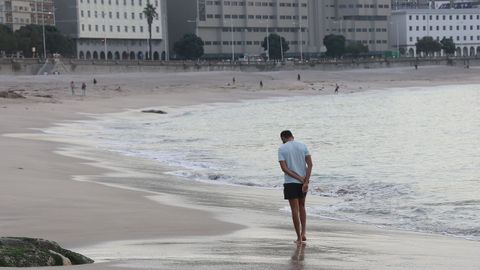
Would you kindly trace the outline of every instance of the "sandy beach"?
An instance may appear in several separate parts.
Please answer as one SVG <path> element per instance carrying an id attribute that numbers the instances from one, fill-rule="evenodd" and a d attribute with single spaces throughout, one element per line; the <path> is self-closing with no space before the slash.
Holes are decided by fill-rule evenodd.
<path id="1" fill-rule="evenodd" d="M 47 76 L 0 76 L 0 91 L 13 91 L 26 97 L 21 99 L 0 99 L 0 171 L 0 236 L 17 236 L 45 238 L 91 257 L 99 263 L 80 267 L 65 267 L 68 269 L 480 269 L 480 242 L 447 236 L 400 231 L 320 218 L 309 218 L 309 239 L 307 245 L 299 248 L 292 243 L 294 236 L 288 214 L 279 212 L 286 204 L 278 190 L 182 181 L 171 175 L 155 173 L 164 170 L 155 163 L 105 152 L 64 139 L 63 141 L 43 135 L 40 130 L 58 123 L 89 119 L 94 115 L 146 108 L 160 109 L 199 104 L 282 97 L 317 95 L 333 95 L 335 84 L 339 84 L 342 95 L 363 91 L 397 88 L 459 84 L 480 85 L 479 68 L 466 69 L 453 67 L 421 67 L 420 69 L 402 68 L 320 72 L 316 71 L 301 71 L 302 81 L 297 81 L 297 72 L 240 73 L 236 72 L 180 73 L 136 73 Z M 161 180 L 161 190 L 147 190 L 133 184 L 132 178 L 144 186 L 148 181 Z M 329 203 L 327 198 L 312 196 L 309 201 L 316 204 Z M 79 88 L 82 82 L 87 82 L 87 96 L 82 98 Z M 72 97 L 69 86 L 71 81 L 76 82 L 76 95 Z M 99 82 L 96 86 L 92 84 L 93 77 Z"/>

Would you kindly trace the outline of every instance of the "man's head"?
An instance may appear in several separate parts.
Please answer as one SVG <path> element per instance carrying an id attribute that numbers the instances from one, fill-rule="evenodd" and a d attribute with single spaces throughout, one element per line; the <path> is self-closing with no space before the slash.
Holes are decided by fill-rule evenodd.
<path id="1" fill-rule="evenodd" d="M 294 139 L 292 132 L 289 130 L 285 130 L 281 132 L 280 137 L 283 143 L 285 143 L 289 141 Z"/>

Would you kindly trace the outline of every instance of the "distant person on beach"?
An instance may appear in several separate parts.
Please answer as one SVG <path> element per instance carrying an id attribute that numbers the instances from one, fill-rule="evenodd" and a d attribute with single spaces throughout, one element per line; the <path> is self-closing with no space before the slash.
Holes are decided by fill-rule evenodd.
<path id="1" fill-rule="evenodd" d="M 261 79 L 260 84 L 260 88 L 263 88 L 263 81 Z"/>
<path id="2" fill-rule="evenodd" d="M 297 80 L 300 81 L 301 79 L 301 77 L 299 73 L 297 76 Z"/>
<path id="3" fill-rule="evenodd" d="M 291 210 L 293 223 L 297 237 L 295 243 L 299 245 L 306 241 L 306 218 L 305 201 L 306 197 L 313 164 L 310 153 L 306 146 L 302 143 L 294 141 L 294 137 L 291 131 L 287 130 L 281 132 L 280 137 L 283 143 L 283 144 L 278 150 L 278 157 L 281 169 L 284 173 L 284 199 L 289 201 Z"/>
<path id="4" fill-rule="evenodd" d="M 71 81 L 70 85 L 72 96 L 75 95 L 75 85 L 73 81 Z"/>
<path id="5" fill-rule="evenodd" d="M 234 76 L 232 79 L 232 83 L 235 84 L 236 82 L 236 80 Z"/>
<path id="6" fill-rule="evenodd" d="M 335 89 L 335 94 L 338 94 L 339 89 L 339 85 L 337 83 Z"/>
<path id="7" fill-rule="evenodd" d="M 95 77 L 93 80 L 93 84 L 96 85 L 97 83 L 97 81 Z"/>
<path id="8" fill-rule="evenodd" d="M 86 96 L 86 84 L 83 82 L 81 87 L 82 91 L 82 95 L 85 96 Z"/>

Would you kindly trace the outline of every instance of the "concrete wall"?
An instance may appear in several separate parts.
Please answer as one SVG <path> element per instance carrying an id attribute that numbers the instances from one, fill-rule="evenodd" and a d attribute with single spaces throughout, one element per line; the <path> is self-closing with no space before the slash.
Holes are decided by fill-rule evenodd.
<path id="1" fill-rule="evenodd" d="M 237 64 L 233 65 L 220 63 L 204 63 L 198 64 L 190 62 L 160 62 L 138 61 L 108 61 L 110 62 L 72 60 L 63 62 L 66 69 L 72 74 L 94 74 L 138 72 L 169 72 L 222 71 L 242 71 L 247 72 L 268 71 L 291 70 L 336 70 L 359 69 L 387 68 L 394 67 L 413 67 L 417 63 L 419 67 L 429 65 L 439 65 L 443 66 L 448 65 L 463 67 L 467 64 L 470 66 L 480 66 L 480 58 L 454 58 L 449 60 L 445 58 L 431 58 L 425 59 L 406 58 L 395 60 L 391 59 L 353 60 L 335 61 L 299 64 L 289 62 L 283 65 L 279 63 L 267 63 Z M 36 60 L 22 60 L 14 62 L 8 59 L 0 59 L 0 75 L 32 75 L 37 73 L 44 64 Z"/>

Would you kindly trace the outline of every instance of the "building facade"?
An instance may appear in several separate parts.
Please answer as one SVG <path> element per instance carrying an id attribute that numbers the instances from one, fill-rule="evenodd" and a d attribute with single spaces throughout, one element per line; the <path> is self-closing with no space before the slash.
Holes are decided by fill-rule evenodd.
<path id="1" fill-rule="evenodd" d="M 0 24 L 4 24 L 10 27 L 14 32 L 24 26 L 32 24 L 43 25 L 55 25 L 55 21 L 53 0 L 0 0 Z"/>
<path id="2" fill-rule="evenodd" d="M 416 45 L 417 41 L 426 36 L 430 36 L 439 41 L 445 38 L 452 38 L 456 46 L 456 56 L 475 56 L 480 55 L 480 9 L 476 8 L 470 9 L 425 9 L 399 10 L 392 13 L 390 28 L 390 33 L 391 47 L 400 49 L 410 56 L 417 56 Z"/>
<path id="3" fill-rule="evenodd" d="M 434 1 L 430 0 L 391 0 L 392 11 L 393 10 L 413 9 L 428 9 Z"/>
<path id="4" fill-rule="evenodd" d="M 234 1 L 194 0 L 168 0 L 169 19 L 170 47 L 186 33 L 197 33 L 205 42 L 205 53 L 210 56 L 227 57 L 232 54 L 238 56 L 244 55 L 248 56 L 252 55 L 257 56 L 265 52 L 261 45 L 265 37 L 271 33 L 275 33 L 285 38 L 289 45 L 290 49 L 286 54 L 300 58 L 304 56 L 317 56 L 324 52 L 323 38 L 329 34 L 340 34 L 345 36 L 348 42 L 360 42 L 368 46 L 371 52 L 381 52 L 389 50 L 388 33 L 388 26 L 391 9 L 391 0 L 294 0 L 240 0 Z"/>
<path id="5" fill-rule="evenodd" d="M 276 33 L 285 38 L 291 49 L 285 55 L 295 55 L 300 58 L 305 53 L 309 43 L 308 30 L 309 24 L 308 19 L 309 13 L 308 0 L 238 0 L 234 1 L 194 0 L 168 0 L 170 48 L 173 48 L 175 42 L 179 40 L 184 34 L 195 33 L 203 39 L 206 57 L 222 57 L 259 56 L 266 52 L 261 46 L 264 39 L 271 33 Z"/>
<path id="6" fill-rule="evenodd" d="M 379 53 L 389 50 L 388 33 L 389 18 L 391 13 L 391 0 L 374 0 L 369 1 L 359 0 L 327 0 L 319 1 L 311 0 L 310 3 L 312 15 L 310 20 L 311 40 L 314 40 L 312 50 L 320 51 L 323 44 L 323 38 L 325 35 L 334 34 L 345 36 L 347 42 L 359 42 L 368 46 L 370 52 Z"/>
<path id="7" fill-rule="evenodd" d="M 149 49 L 148 40 L 149 36 L 147 20 L 143 12 L 148 2 L 155 7 L 159 16 L 153 20 L 152 29 L 152 59 L 158 60 L 165 58 L 167 47 L 164 41 L 165 25 L 165 4 L 163 0 L 55 0 L 56 10 L 57 27 L 65 34 L 73 38 L 76 42 L 77 58 L 82 59 L 105 59 L 128 60 L 139 60 L 148 59 Z"/>

